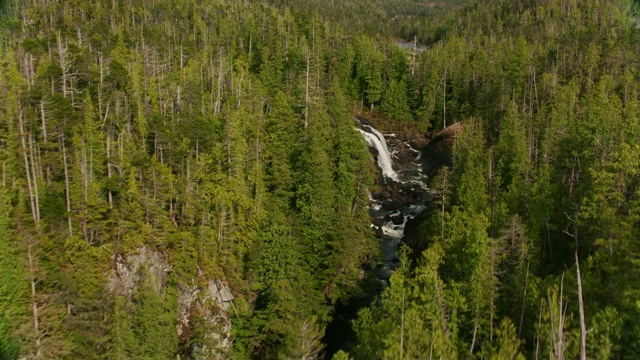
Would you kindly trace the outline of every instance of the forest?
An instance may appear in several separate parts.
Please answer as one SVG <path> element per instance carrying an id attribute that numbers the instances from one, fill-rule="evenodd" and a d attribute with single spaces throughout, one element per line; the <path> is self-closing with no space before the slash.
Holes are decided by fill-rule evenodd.
<path id="1" fill-rule="evenodd" d="M 286 0 L 9 0 L 0 2 L 0 359 L 562 359 L 635 359 L 640 353 L 640 1 L 636 0 Z M 430 200 L 425 211 L 408 225 L 399 263 L 384 289 L 377 289 L 374 269 L 382 255 L 369 212 L 371 193 L 376 191 L 381 175 L 354 121 L 354 115 L 371 119 L 382 132 L 413 134 L 422 144 L 449 134 L 448 160 L 429 173 Z M 346 305 L 359 303 L 342 341 L 336 342 L 331 325 Z M 421 47 L 400 47 L 397 42 L 412 42 Z"/>

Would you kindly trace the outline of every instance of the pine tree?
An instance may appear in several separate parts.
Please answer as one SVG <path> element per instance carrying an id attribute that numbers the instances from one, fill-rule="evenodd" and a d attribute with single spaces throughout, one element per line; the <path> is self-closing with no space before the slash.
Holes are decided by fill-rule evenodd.
<path id="1" fill-rule="evenodd" d="M 3 275 L 3 279 L 0 283 L 0 358 L 7 359 L 16 358 L 20 352 L 21 339 L 18 330 L 28 318 L 27 310 L 28 294 L 27 282 L 23 279 L 27 273 L 21 252 L 22 246 L 17 243 L 14 234 L 10 229 L 9 214 L 3 212 L 0 216 L 0 250 L 4 254 L 0 260 L 0 271 Z M 3 188 L 0 192 L 0 202 L 4 209 L 8 209 L 8 199 Z"/>
<path id="2" fill-rule="evenodd" d="M 407 90 L 404 80 L 397 81 L 392 79 L 383 97 L 380 107 L 381 111 L 390 119 L 397 122 L 411 123 L 413 119 L 412 118 L 408 103 Z"/>

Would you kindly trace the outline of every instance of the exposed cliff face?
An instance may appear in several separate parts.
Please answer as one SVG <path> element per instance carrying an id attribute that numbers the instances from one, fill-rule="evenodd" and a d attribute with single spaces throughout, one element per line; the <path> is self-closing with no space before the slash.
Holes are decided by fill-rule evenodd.
<path id="1" fill-rule="evenodd" d="M 452 161 L 453 145 L 457 136 L 458 136 L 461 131 L 464 131 L 465 122 L 458 122 L 446 128 L 437 134 L 420 150 L 422 151 L 423 171 L 432 179 L 438 168 L 444 166 L 450 166 Z"/>
<path id="2" fill-rule="evenodd" d="M 141 270 L 143 267 L 146 271 L 145 281 L 149 281 L 155 292 L 160 293 L 166 284 L 171 267 L 165 256 L 161 253 L 145 246 L 138 249 L 138 253 L 129 255 L 125 258 L 118 254 L 116 260 L 116 266 L 113 272 L 109 277 L 109 288 L 117 294 L 123 296 L 130 296 L 138 283 L 141 279 Z"/>
<path id="3" fill-rule="evenodd" d="M 191 345 L 190 352 L 185 358 L 227 359 L 228 349 L 232 346 L 231 321 L 228 312 L 234 298 L 229 287 L 219 280 L 209 280 L 206 286 L 192 285 L 179 285 L 177 321 L 177 334 L 180 339 L 188 339 L 190 333 L 204 321 L 207 330 L 201 344 Z M 168 279 L 172 268 L 166 256 L 162 253 L 145 246 L 138 249 L 137 253 L 126 256 L 117 255 L 115 268 L 109 276 L 109 289 L 119 296 L 130 298 L 142 280 L 148 282 L 156 293 L 161 294 L 165 293 Z"/>
<path id="4" fill-rule="evenodd" d="M 189 287 L 181 286 L 178 298 L 179 308 L 179 323 L 177 327 L 178 337 L 187 338 L 189 333 L 194 328 L 198 320 L 205 319 L 208 331 L 204 336 L 204 344 L 193 346 L 190 354 L 192 358 L 215 359 L 228 359 L 228 350 L 231 346 L 233 340 L 231 334 L 232 325 L 228 312 L 234 298 L 228 286 L 224 285 L 220 280 L 210 280 L 205 288 L 196 285 Z"/>

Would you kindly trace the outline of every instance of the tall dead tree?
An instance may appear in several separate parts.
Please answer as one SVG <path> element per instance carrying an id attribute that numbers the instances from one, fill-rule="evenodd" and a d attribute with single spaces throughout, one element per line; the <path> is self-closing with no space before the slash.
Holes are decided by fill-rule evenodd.
<path id="1" fill-rule="evenodd" d="M 36 237 L 40 231 L 39 223 L 40 221 L 39 203 L 36 178 L 33 169 L 33 156 L 31 156 L 31 162 L 29 154 L 33 155 L 33 148 L 30 133 L 28 136 L 25 130 L 22 108 L 19 106 L 18 118 L 18 122 L 24 163 L 30 202 L 31 212 L 35 227 Z M 18 220 L 18 231 L 23 234 L 27 251 L 27 257 L 29 269 L 29 278 L 31 294 L 31 304 L 33 320 L 33 333 L 35 357 L 40 359 L 42 355 L 42 348 L 41 344 L 42 336 L 40 329 L 39 314 L 40 307 L 36 288 L 37 282 L 36 270 L 37 268 L 37 260 L 34 253 L 34 238 L 24 230 Z M 27 147 L 27 135 L 29 138 L 29 147 Z"/>
<path id="2" fill-rule="evenodd" d="M 304 128 L 308 127 L 309 104 L 309 94 L 310 72 L 310 59 L 311 55 L 309 49 L 305 47 L 306 70 L 305 75 L 305 83 L 306 81 L 305 90 L 305 97 L 304 120 Z"/>
<path id="3" fill-rule="evenodd" d="M 563 232 L 573 238 L 575 242 L 575 255 L 576 271 L 578 292 L 580 327 L 580 360 L 586 360 L 586 339 L 587 333 L 584 306 L 581 275 L 579 261 L 579 245 L 578 230 L 579 206 L 576 204 L 574 218 L 571 218 L 568 214 L 567 217 L 569 220 L 569 224 Z M 571 226 L 573 231 L 568 231 Z"/>
<path id="4" fill-rule="evenodd" d="M 64 132 L 61 132 L 60 145 L 61 143 L 61 150 L 63 157 L 63 165 L 65 184 L 66 206 L 68 225 L 69 238 L 73 236 L 72 220 L 71 215 L 71 206 L 70 193 L 69 178 L 69 174 L 67 162 L 66 149 L 64 142 L 65 141 L 64 136 Z"/>
<path id="5" fill-rule="evenodd" d="M 22 109 L 20 109 L 18 119 L 22 150 L 28 189 L 32 216 L 36 227 L 36 231 L 38 231 L 39 221 L 40 217 L 37 185 L 35 182 L 35 177 L 32 177 L 32 166 L 29 160 L 30 147 L 27 147 L 27 136 L 24 125 Z"/>

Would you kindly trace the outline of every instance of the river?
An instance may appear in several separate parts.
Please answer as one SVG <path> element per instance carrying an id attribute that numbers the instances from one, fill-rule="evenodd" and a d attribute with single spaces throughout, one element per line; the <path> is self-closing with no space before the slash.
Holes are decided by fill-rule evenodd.
<path id="1" fill-rule="evenodd" d="M 375 280 L 373 285 L 368 287 L 367 292 L 345 304 L 338 304 L 333 321 L 327 328 L 325 339 L 328 359 L 338 350 L 346 348 L 353 342 L 355 335 L 351 327 L 351 321 L 356 318 L 358 310 L 371 304 L 373 299 L 388 286 L 392 271 L 401 264 L 397 251 L 402 242 L 407 224 L 425 210 L 428 199 L 427 177 L 424 173 L 421 158 L 421 151 L 411 146 L 409 142 L 400 135 L 394 134 L 383 134 L 366 118 L 356 117 L 356 130 L 362 134 L 370 153 L 380 172 L 375 188 L 370 194 L 369 212 L 371 217 L 371 226 L 375 231 L 381 250 L 380 262 L 372 269 Z"/>

